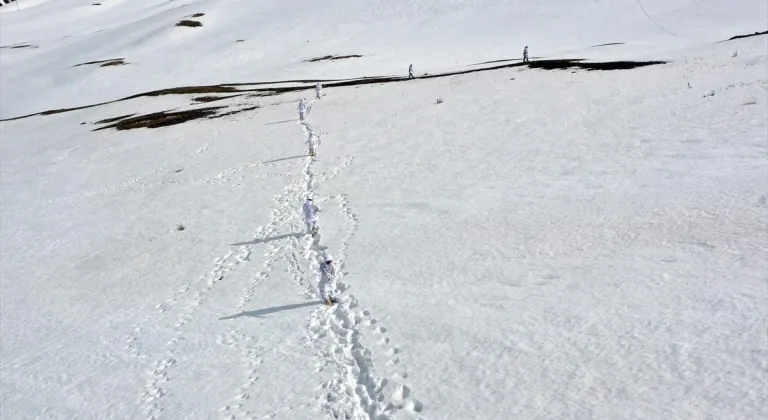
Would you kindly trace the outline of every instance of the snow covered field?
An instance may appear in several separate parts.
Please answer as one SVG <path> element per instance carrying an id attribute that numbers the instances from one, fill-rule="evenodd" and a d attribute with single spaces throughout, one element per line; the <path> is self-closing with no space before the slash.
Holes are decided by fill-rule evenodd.
<path id="1" fill-rule="evenodd" d="M 765 419 L 768 407 L 768 36 L 716 42 L 768 28 L 766 2 L 668 1 L 456 1 L 334 2 L 323 6 L 291 1 L 127 1 L 23 0 L 0 9 L 0 45 L 0 59 L 0 338 L 0 418 L 29 419 Z M 312 89 L 267 96 L 245 94 L 202 104 L 192 98 L 237 95 L 233 92 L 146 96 L 80 110 L 8 120 L 31 113 L 102 103 L 153 90 L 187 86 L 400 75 L 413 63 L 417 74 L 466 70 L 474 63 L 518 57 L 526 43 L 535 57 L 599 60 L 666 60 L 667 64 L 618 71 L 546 70 L 519 67 L 422 80 L 326 88 L 327 97 L 315 102 L 306 124 L 297 124 L 296 102 Z M 98 121 L 134 114 L 214 108 L 212 116 L 163 127 L 117 131 Z M 324 308 L 317 295 L 318 253 L 326 246 L 342 265 L 341 303 Z M 319 241 L 305 234 L 300 205 L 310 192 L 321 209 Z M 317 159 L 305 155 L 308 130 L 322 135 Z M 127 65 L 74 65 L 121 57 Z M 304 62 L 313 57 L 349 54 L 360 58 Z M 184 18 L 201 21 L 202 27 L 174 27 Z"/>

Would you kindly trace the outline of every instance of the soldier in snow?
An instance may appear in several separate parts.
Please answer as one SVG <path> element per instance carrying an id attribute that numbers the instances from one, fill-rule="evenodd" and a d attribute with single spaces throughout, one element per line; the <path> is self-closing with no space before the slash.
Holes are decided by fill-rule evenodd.
<path id="1" fill-rule="evenodd" d="M 527 44 L 524 48 L 523 53 L 523 63 L 527 63 L 529 62 L 528 53 L 528 48 Z"/>
<path id="2" fill-rule="evenodd" d="M 305 98 L 302 98 L 300 101 L 298 106 L 299 116 L 300 121 L 303 122 L 305 119 L 307 114 L 308 106 Z"/>
<path id="3" fill-rule="evenodd" d="M 320 210 L 313 202 L 312 196 L 306 198 L 307 199 L 303 206 L 303 209 L 305 217 L 305 222 L 307 226 L 308 233 L 315 235 L 319 231 L 319 227 L 317 214 Z"/>
<path id="4" fill-rule="evenodd" d="M 310 156 L 315 157 L 317 151 L 317 147 L 320 143 L 320 138 L 314 132 L 310 131 L 307 142 L 309 148 L 309 152 Z"/>
<path id="5" fill-rule="evenodd" d="M 321 298 L 324 302 L 326 306 L 331 306 L 337 302 L 335 295 L 337 275 L 337 270 L 332 257 L 326 250 L 323 255 L 323 260 L 320 265 L 320 280 L 318 286 Z"/>
<path id="6" fill-rule="evenodd" d="M 408 79 L 413 79 L 415 78 L 413 70 L 413 65 L 411 64 L 410 63 L 408 71 L 409 75 L 408 74 Z"/>
<path id="7" fill-rule="evenodd" d="M 321 99 L 322 96 L 324 96 L 321 83 L 318 80 L 315 87 L 316 97 L 318 100 Z"/>

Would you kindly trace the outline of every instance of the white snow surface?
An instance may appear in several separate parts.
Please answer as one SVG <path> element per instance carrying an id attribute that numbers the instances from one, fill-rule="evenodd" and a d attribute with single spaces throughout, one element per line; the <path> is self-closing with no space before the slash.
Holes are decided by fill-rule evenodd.
<path id="1" fill-rule="evenodd" d="M 0 414 L 3 419 L 655 419 L 763 419 L 768 417 L 768 36 L 719 42 L 732 36 L 768 29 L 766 1 L 529 1 L 340 1 L 315 3 L 280 0 L 125 1 L 23 0 L 0 9 L 0 44 L 35 47 L 0 49 L 0 156 Z M 203 104 L 191 101 L 200 94 L 142 97 L 64 113 L 7 119 L 48 110 L 97 104 L 148 91 L 183 86 L 404 75 L 412 62 L 418 74 L 467 69 L 473 63 L 519 57 L 525 44 L 534 58 L 669 60 L 667 64 L 617 71 L 545 70 L 518 67 L 439 78 L 323 89 L 305 124 L 297 123 L 296 101 L 314 95 L 314 82 L 303 91 L 265 97 L 239 96 Z M 221 106 L 226 113 L 259 105 L 258 109 L 158 128 L 95 131 L 100 120 L 131 114 Z M 336 257 L 341 273 L 338 305 L 323 307 L 317 294 L 319 256 L 325 248 Z M 309 193 L 321 209 L 319 237 L 306 235 L 301 206 Z M 309 131 L 323 137 L 316 160 L 305 155 Z M 328 55 L 361 54 L 360 58 L 309 63 L 305 59 Z M 75 64 L 123 57 L 128 65 L 108 67 Z M 194 13 L 204 13 L 198 29 L 173 25 Z"/>

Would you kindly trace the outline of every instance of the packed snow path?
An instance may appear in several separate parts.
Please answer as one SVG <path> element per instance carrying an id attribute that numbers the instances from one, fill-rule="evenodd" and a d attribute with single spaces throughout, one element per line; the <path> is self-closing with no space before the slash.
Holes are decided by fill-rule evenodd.
<path id="1" fill-rule="evenodd" d="M 346 291 L 351 287 L 344 279 L 347 266 L 347 254 L 351 239 L 358 230 L 358 216 L 351 210 L 347 193 L 335 193 L 320 202 L 337 201 L 339 209 L 347 220 L 344 227 L 346 231 L 337 254 L 339 273 L 337 284 L 339 301 L 330 308 L 321 307 L 312 313 L 309 323 L 308 341 L 316 350 L 316 364 L 318 373 L 330 368 L 333 372 L 333 378 L 322 384 L 322 392 L 318 399 L 319 406 L 337 419 L 364 420 L 388 420 L 402 408 L 417 414 L 422 410 L 422 404 L 411 396 L 410 388 L 404 383 L 409 373 L 404 370 L 388 379 L 377 375 L 371 352 L 382 351 L 391 358 L 387 364 L 400 365 L 400 349 L 392 345 L 384 327 L 380 326 L 369 310 L 362 308 L 354 294 Z M 313 238 L 310 234 L 305 237 L 305 253 L 309 266 L 310 281 L 306 281 L 298 264 L 291 264 L 294 279 L 310 288 L 305 290 L 306 295 L 317 295 L 316 285 L 319 280 L 318 266 L 321 252 L 329 247 L 322 244 L 322 222 L 320 232 Z M 307 157 L 304 175 L 306 180 L 304 195 L 317 197 L 316 190 L 319 183 L 311 168 L 316 157 Z M 380 336 L 376 347 L 366 347 L 362 338 L 363 328 Z M 305 121 L 300 121 L 304 138 L 315 132 L 315 127 Z M 311 101 L 309 109 L 310 116 L 313 105 L 318 101 Z M 322 158 L 322 148 L 317 157 Z M 345 163 L 352 164 L 351 158 Z"/>
<path id="2" fill-rule="evenodd" d="M 317 282 L 318 254 L 328 247 L 321 243 L 322 231 L 313 238 L 302 229 L 298 206 L 307 195 L 315 193 L 317 185 L 334 178 L 354 161 L 350 156 L 326 175 L 318 176 L 311 170 L 316 158 L 305 156 L 300 175 L 286 178 L 289 183 L 282 192 L 274 197 L 270 220 L 252 232 L 254 238 L 283 238 L 270 242 L 262 258 L 261 270 L 251 276 L 242 291 L 233 315 L 223 320 L 235 318 L 247 312 L 254 293 L 269 276 L 278 261 L 285 261 L 290 275 L 309 305 L 317 305 L 308 321 L 306 341 L 315 351 L 315 368 L 318 373 L 327 371 L 333 376 L 317 386 L 315 406 L 335 418 L 390 420 L 401 409 L 416 415 L 423 409 L 422 403 L 414 398 L 406 381 L 408 371 L 401 362 L 401 350 L 390 341 L 387 331 L 368 310 L 361 308 L 354 294 L 345 292 L 351 287 L 344 280 L 348 247 L 358 227 L 358 217 L 351 209 L 347 193 L 339 192 L 317 201 L 327 204 L 336 203 L 338 211 L 345 219 L 345 233 L 337 253 L 341 273 L 337 284 L 341 297 L 337 304 L 327 309 L 317 298 Z M 179 314 L 173 320 L 171 334 L 158 358 L 150 363 L 139 399 L 148 420 L 169 417 L 164 399 L 176 369 L 185 369 L 176 361 L 185 340 L 185 326 L 202 309 L 208 295 L 237 268 L 247 263 L 250 268 L 254 258 L 252 250 L 258 239 L 214 259 L 211 270 L 154 305 L 158 315 L 172 309 Z M 262 418 L 244 406 L 260 379 L 259 368 L 264 362 L 264 349 L 255 345 L 256 338 L 241 328 L 233 327 L 217 336 L 216 343 L 238 352 L 243 373 L 235 395 L 222 404 L 220 411 L 231 419 Z M 126 347 L 135 358 L 146 359 L 142 345 L 148 326 L 157 321 L 150 314 L 137 323 L 126 340 Z M 388 378 L 379 377 L 371 353 L 388 358 L 387 363 L 395 373 Z M 285 416 L 299 406 L 293 406 L 265 414 L 263 418 Z M 300 122 L 305 139 L 315 128 L 307 122 Z M 216 180 L 239 170 L 234 169 L 222 172 Z M 289 234 L 279 234 L 286 225 L 292 229 Z M 368 335 L 368 344 L 362 337 Z"/>

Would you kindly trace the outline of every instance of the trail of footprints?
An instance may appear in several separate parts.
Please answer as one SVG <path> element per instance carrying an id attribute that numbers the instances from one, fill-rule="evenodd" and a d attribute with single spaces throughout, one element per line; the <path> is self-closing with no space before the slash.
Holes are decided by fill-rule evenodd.
<path id="1" fill-rule="evenodd" d="M 243 175 L 238 177 L 233 176 L 243 171 L 260 167 L 275 167 L 277 163 L 271 162 L 253 163 L 225 170 L 214 176 L 191 180 L 178 180 L 146 182 L 146 179 L 160 173 L 170 173 L 180 167 L 183 163 L 191 158 L 204 153 L 215 141 L 220 131 L 216 130 L 212 138 L 193 153 L 170 166 L 166 166 L 155 169 L 144 175 L 128 178 L 116 183 L 93 189 L 47 200 L 42 200 L 31 203 L 25 206 L 42 206 L 70 202 L 87 198 L 110 194 L 129 188 L 137 189 L 142 188 L 155 188 L 170 184 L 212 184 L 217 185 L 222 184 L 234 187 L 244 185 L 239 183 L 233 183 L 233 181 L 242 181 L 268 177 L 286 177 L 291 175 L 271 172 L 248 176 Z"/>
<path id="2" fill-rule="evenodd" d="M 172 337 L 166 342 L 165 349 L 160 358 L 153 363 L 145 381 L 145 385 L 140 395 L 143 406 L 143 410 L 148 420 L 156 420 L 164 411 L 161 401 L 166 392 L 163 386 L 170 381 L 169 371 L 176 363 L 176 357 L 178 353 L 177 344 L 185 339 L 184 332 L 184 326 L 192 320 L 193 313 L 204 303 L 206 296 L 218 282 L 224 280 L 225 274 L 232 270 L 241 263 L 250 260 L 250 247 L 242 247 L 237 251 L 232 251 L 214 260 L 214 268 L 209 274 L 198 279 L 194 284 L 198 288 L 192 297 L 191 301 L 181 308 L 179 315 L 173 325 Z M 156 310 L 161 313 L 174 306 L 177 300 L 189 291 L 190 286 L 185 285 L 175 294 L 164 302 L 156 306 Z M 142 330 L 145 323 L 150 321 L 152 317 L 148 317 L 133 330 L 135 334 L 129 338 L 129 343 L 138 343 L 137 336 Z M 140 351 L 140 345 L 135 347 Z"/>
<path id="3" fill-rule="evenodd" d="M 230 399 L 229 403 L 220 410 L 226 415 L 226 419 L 234 420 L 239 418 L 248 419 L 254 418 L 254 414 L 244 409 L 244 402 L 250 398 L 249 391 L 259 379 L 258 368 L 263 362 L 260 356 L 264 351 L 254 347 L 257 338 L 242 332 L 233 326 L 227 336 L 220 339 L 220 344 L 240 347 L 242 355 L 244 374 L 236 396 Z M 287 247 L 279 245 L 277 241 L 272 241 L 266 255 L 267 259 L 264 264 L 264 269 L 253 278 L 243 291 L 243 295 L 238 302 L 237 310 L 241 312 L 246 310 L 259 284 L 264 280 L 273 269 L 278 260 L 284 257 Z M 280 205 L 272 211 L 271 222 L 264 236 L 271 236 L 278 233 L 278 226 L 290 224 L 292 218 L 296 217 L 292 202 L 295 196 L 300 193 L 300 189 L 295 183 L 285 188 L 282 194 L 275 197 L 275 201 Z"/>
<path id="4" fill-rule="evenodd" d="M 404 409 L 414 414 L 420 413 L 424 406 L 412 397 L 410 389 L 404 382 L 408 375 L 406 369 L 400 369 L 388 379 L 377 376 L 372 358 L 372 349 L 366 348 L 362 341 L 365 330 L 388 355 L 387 366 L 397 370 L 399 366 L 401 349 L 393 345 L 385 327 L 380 325 L 368 310 L 360 309 L 358 300 L 352 293 L 329 310 L 319 310 L 311 315 L 309 327 L 309 342 L 317 351 L 316 369 L 320 372 L 328 368 L 334 369 L 334 377 L 321 386 L 322 393 L 318 398 L 318 405 L 337 419 L 373 419 L 378 420 L 393 419 L 396 412 Z M 347 234 L 340 247 L 339 256 L 341 274 L 337 284 L 340 293 L 350 289 L 344 281 L 347 252 L 350 240 L 357 230 L 358 218 L 350 208 L 347 195 L 341 194 L 335 197 L 343 214 L 347 216 Z"/>
<path id="5" fill-rule="evenodd" d="M 337 419 L 387 420 L 403 409 L 415 416 L 423 410 L 422 404 L 412 396 L 410 388 L 404 383 L 409 373 L 401 366 L 400 349 L 392 344 L 386 329 L 366 310 L 360 308 L 357 298 L 349 293 L 331 308 L 320 307 L 310 315 L 307 338 L 308 344 L 316 350 L 316 371 L 333 370 L 333 378 L 319 386 L 315 405 Z M 157 420 L 163 414 L 162 399 L 166 392 L 163 386 L 172 379 L 169 373 L 175 365 L 179 342 L 185 340 L 184 327 L 217 283 L 225 279 L 225 275 L 244 262 L 250 261 L 252 245 L 246 245 L 213 260 L 213 270 L 194 282 L 181 287 L 170 297 L 155 306 L 157 315 L 177 306 L 194 288 L 194 294 L 181 310 L 162 354 L 152 365 L 140 394 L 140 400 L 147 420 Z M 238 311 L 245 311 L 258 287 L 268 276 L 280 259 L 286 260 L 291 278 L 302 290 L 301 295 L 309 300 L 317 297 L 318 255 L 325 247 L 306 233 L 300 237 L 290 235 L 287 246 L 273 240 L 264 255 L 263 267 L 244 287 L 237 306 Z M 256 345 L 256 338 L 232 326 L 228 332 L 217 337 L 217 344 L 240 349 L 243 377 L 235 395 L 220 409 L 220 414 L 228 420 L 290 417 L 289 412 L 299 407 L 295 404 L 265 415 L 246 411 L 245 402 L 250 399 L 250 392 L 260 379 L 259 370 L 266 349 Z M 277 235 L 281 226 L 291 226 L 291 233 L 303 231 L 303 219 L 295 207 L 310 193 L 314 192 L 317 184 L 334 178 L 354 161 L 350 156 L 329 173 L 313 174 L 314 158 L 307 157 L 303 167 L 303 179 L 294 180 L 273 198 L 277 205 L 273 208 L 269 222 L 255 231 L 253 236 L 259 238 Z M 347 253 L 350 241 L 358 229 L 358 216 L 351 210 L 347 194 L 339 194 L 320 201 L 336 200 L 345 219 L 346 234 L 339 248 L 338 259 L 340 274 L 336 285 L 340 295 L 350 288 L 344 281 Z M 397 372 L 388 379 L 377 375 L 372 357 L 372 350 L 365 346 L 363 336 L 365 331 L 388 356 L 386 365 Z M 154 316 L 150 314 L 140 321 L 126 339 L 125 347 L 135 357 L 146 357 L 139 338 Z M 250 164 L 225 171 L 214 177 L 177 183 L 231 183 L 235 173 L 266 164 Z M 306 137 L 314 130 L 308 123 L 302 123 L 301 127 Z M 263 174 L 256 177 L 273 176 L 291 177 L 283 174 Z M 211 141 L 197 152 L 204 152 Z"/>
<path id="6" fill-rule="evenodd" d="M 316 351 L 316 370 L 320 372 L 328 368 L 334 369 L 333 378 L 321 385 L 317 401 L 318 407 L 337 419 L 362 420 L 380 420 L 393 419 L 396 412 L 404 409 L 416 414 L 422 411 L 423 405 L 412 397 L 410 388 L 402 382 L 409 376 L 403 369 L 388 379 L 377 376 L 372 357 L 372 350 L 366 347 L 362 338 L 364 328 L 369 329 L 378 339 L 377 344 L 385 348 L 389 359 L 386 365 L 395 366 L 400 364 L 400 348 L 393 346 L 385 328 L 366 310 L 360 308 L 357 298 L 350 293 L 329 309 L 322 307 L 312 313 L 309 321 L 308 342 Z M 337 290 L 340 295 L 350 288 L 344 280 L 346 273 L 346 259 L 350 241 L 357 231 L 359 222 L 357 215 L 351 210 L 348 195 L 343 193 L 329 198 L 338 200 L 340 212 L 346 217 L 346 233 L 340 246 L 337 258 L 339 273 L 337 281 Z M 306 255 L 311 271 L 317 275 L 318 256 L 324 247 L 318 241 L 314 241 L 307 250 Z M 305 172 L 306 194 L 314 193 L 317 181 L 311 166 L 313 159 L 308 157 Z M 332 171 L 328 178 L 332 178 L 352 162 L 350 157 L 341 166 Z M 305 123 L 301 125 L 306 137 L 313 133 L 313 127 Z M 298 265 L 293 265 L 296 279 L 304 275 Z"/>
<path id="7" fill-rule="evenodd" d="M 146 380 L 144 388 L 140 395 L 147 420 L 155 420 L 164 411 L 161 404 L 165 391 L 162 385 L 170 381 L 169 370 L 176 364 L 177 344 L 184 339 L 184 326 L 192 319 L 192 315 L 203 303 L 206 296 L 218 282 L 224 280 L 226 274 L 242 263 L 250 260 L 252 245 L 241 246 L 237 251 L 230 251 L 225 255 L 214 260 L 214 267 L 209 274 L 198 279 L 194 285 L 185 285 L 172 296 L 156 306 L 157 313 L 161 313 L 172 307 L 194 286 L 198 289 L 188 304 L 182 308 L 174 326 L 172 337 L 166 344 L 162 357 L 154 362 Z M 278 225 L 285 223 L 292 216 L 290 211 L 286 211 L 287 198 L 293 191 L 302 188 L 295 182 L 284 188 L 283 193 L 274 197 L 280 206 L 272 211 L 271 219 L 268 224 L 257 229 L 253 236 L 260 237 L 267 237 L 276 233 Z M 275 262 L 280 258 L 282 247 L 273 241 L 265 254 L 266 259 L 263 270 L 253 277 L 246 287 L 238 305 L 241 310 L 245 309 L 258 284 L 267 278 Z M 126 346 L 135 356 L 141 356 L 141 348 L 138 338 L 144 327 L 153 317 L 148 315 L 139 323 L 129 337 Z M 221 344 L 233 344 L 232 336 L 246 341 L 254 339 L 242 334 L 233 328 L 227 337 L 218 337 L 217 342 Z M 244 360 L 252 361 L 251 353 L 245 352 Z M 251 376 L 245 380 L 248 385 L 253 382 Z M 238 397 L 243 400 L 247 394 L 242 393 Z"/>

